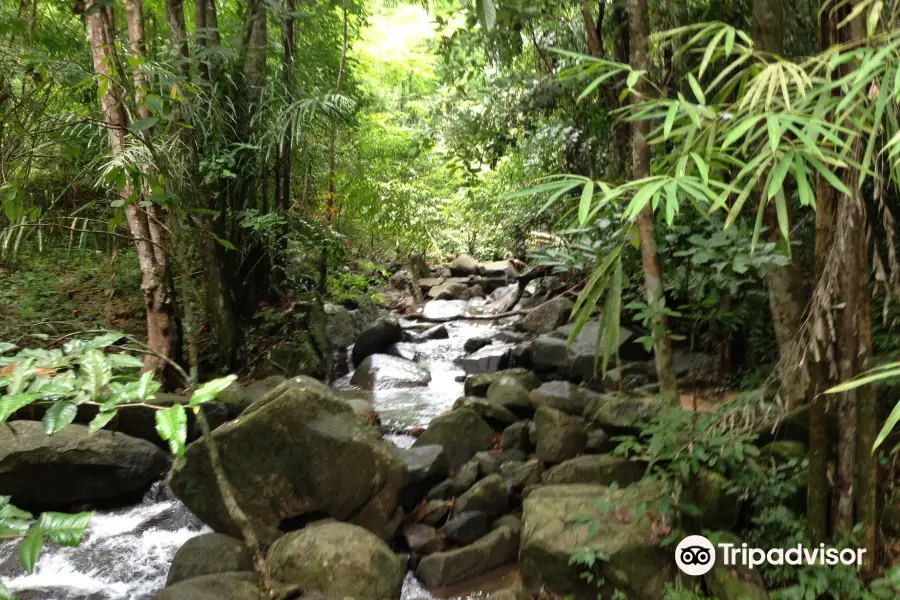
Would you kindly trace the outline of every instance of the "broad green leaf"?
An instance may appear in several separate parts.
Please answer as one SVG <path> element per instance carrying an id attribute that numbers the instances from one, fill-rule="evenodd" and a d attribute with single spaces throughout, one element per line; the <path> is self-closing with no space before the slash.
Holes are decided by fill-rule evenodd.
<path id="1" fill-rule="evenodd" d="M 114 368 L 115 367 L 122 369 L 141 369 L 144 365 L 143 361 L 133 356 L 126 354 L 107 354 L 106 357 Z"/>
<path id="2" fill-rule="evenodd" d="M 41 397 L 40 394 L 23 393 L 4 395 L 0 400 L 0 423 L 4 423 L 9 417 L 17 411 L 35 402 Z"/>
<path id="3" fill-rule="evenodd" d="M 157 410 L 155 416 L 156 426 L 156 430 L 162 440 L 168 442 L 171 452 L 180 458 L 183 456 L 185 443 L 187 436 L 187 416 L 183 405 L 178 404 L 167 409 Z"/>
<path id="4" fill-rule="evenodd" d="M 39 531 L 34 531 L 21 541 L 19 548 L 20 562 L 24 569 L 29 573 L 33 573 L 35 565 L 43 547 L 43 537 Z"/>
<path id="5" fill-rule="evenodd" d="M 17 394 L 24 391 L 29 380 L 32 376 L 32 366 L 34 363 L 34 359 L 29 359 L 17 365 L 9 376 L 6 385 L 6 394 Z M 21 353 L 16 357 L 21 356 Z"/>
<path id="6" fill-rule="evenodd" d="M 492 30 L 496 23 L 496 7 L 493 0 L 476 0 L 476 9 L 478 18 L 483 28 L 488 31 Z"/>
<path id="7" fill-rule="evenodd" d="M 578 211 L 580 225 L 584 226 L 587 221 L 594 192 L 594 182 L 589 180 L 583 188 Z"/>
<path id="8" fill-rule="evenodd" d="M 93 511 L 72 514 L 53 512 L 42 513 L 36 525 L 38 530 L 55 544 L 65 546 L 77 546 L 85 532 L 90 520 L 94 515 Z"/>
<path id="9" fill-rule="evenodd" d="M 201 386 L 191 395 L 189 405 L 193 407 L 214 399 L 218 394 L 224 390 L 237 379 L 237 375 L 231 375 L 210 381 Z"/>
<path id="10" fill-rule="evenodd" d="M 85 355 L 81 362 L 81 367 L 79 372 L 84 383 L 83 387 L 88 393 L 92 400 L 97 400 L 102 396 L 104 389 L 109 383 L 112 377 L 112 368 L 110 363 L 106 356 L 98 350 L 90 350 Z"/>
<path id="11" fill-rule="evenodd" d="M 133 121 L 128 124 L 128 128 L 131 132 L 136 133 L 149 129 L 158 123 L 160 119 L 154 116 L 149 116 Z"/>
<path id="12" fill-rule="evenodd" d="M 628 89 L 633 89 L 637 83 L 639 79 L 642 74 L 642 71 L 633 70 L 629 72 L 626 80 L 626 84 Z"/>
<path id="13" fill-rule="evenodd" d="M 110 411 L 99 412 L 92 420 L 89 425 L 89 435 L 93 435 L 104 427 L 117 415 L 117 411 L 114 410 Z"/>
<path id="14" fill-rule="evenodd" d="M 158 382 L 154 381 L 152 372 L 148 371 L 143 374 L 139 380 L 136 392 L 137 399 L 141 402 L 147 402 L 153 399 L 155 392 L 159 390 L 161 386 Z"/>
<path id="15" fill-rule="evenodd" d="M 825 391 L 826 394 L 831 394 L 849 391 L 868 384 L 900 376 L 900 368 L 895 365 L 892 368 L 873 371 L 833 387 Z"/>
<path id="16" fill-rule="evenodd" d="M 872 452 L 874 453 L 877 448 L 881 445 L 900 421 L 900 402 L 898 402 L 889 415 L 884 425 L 877 436 L 873 445 Z"/>
<path id="17" fill-rule="evenodd" d="M 18 348 L 18 346 L 14 344 L 7 342 L 0 342 L 0 354 L 3 354 L 12 350 Z"/>
<path id="18" fill-rule="evenodd" d="M 75 404 L 67 401 L 57 401 L 52 404 L 45 414 L 42 420 L 45 432 L 50 435 L 54 434 L 72 423 L 76 417 L 78 408 Z"/>

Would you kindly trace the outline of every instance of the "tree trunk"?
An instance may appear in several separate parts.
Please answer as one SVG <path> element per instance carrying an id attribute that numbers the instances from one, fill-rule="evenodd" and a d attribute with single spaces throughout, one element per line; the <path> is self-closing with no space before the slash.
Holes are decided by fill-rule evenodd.
<path id="1" fill-rule="evenodd" d="M 589 0 L 580 0 L 583 19 L 585 24 L 585 28 L 589 51 L 591 55 L 600 58 L 603 54 L 603 48 L 598 30 L 599 25 L 595 24 L 590 7 Z"/>
<path id="2" fill-rule="evenodd" d="M 655 360 L 662 399 L 667 403 L 678 406 L 680 402 L 666 315 L 664 311 L 665 301 L 655 239 L 655 216 L 649 204 L 637 215 L 646 299 L 651 311 Z M 646 0 L 628 0 L 628 11 L 630 35 L 631 68 L 649 73 L 648 47 L 649 27 L 649 17 Z M 634 179 L 648 177 L 650 172 L 649 147 L 647 140 L 650 123 L 644 119 L 632 123 L 633 144 L 632 165 Z M 647 86 L 640 81 L 637 86 L 636 95 L 642 95 Z"/>

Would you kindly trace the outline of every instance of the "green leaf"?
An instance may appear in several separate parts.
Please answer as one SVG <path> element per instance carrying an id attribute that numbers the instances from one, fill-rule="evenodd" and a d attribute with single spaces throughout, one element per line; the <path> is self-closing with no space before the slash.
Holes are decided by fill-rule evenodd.
<path id="1" fill-rule="evenodd" d="M 772 199 L 777 193 L 781 191 L 785 177 L 793 161 L 793 153 L 788 151 L 781 159 L 772 173 L 767 192 L 767 199 Z"/>
<path id="2" fill-rule="evenodd" d="M 36 525 L 37 529 L 54 543 L 63 546 L 78 546 L 90 520 L 94 515 L 93 511 L 72 514 L 53 512 L 42 513 Z"/>
<path id="3" fill-rule="evenodd" d="M 687 75 L 689 84 L 699 104 L 704 105 L 706 104 L 705 96 L 699 83 L 696 79 L 692 74 L 688 73 Z"/>
<path id="4" fill-rule="evenodd" d="M 98 350 L 90 350 L 85 355 L 81 362 L 80 374 L 84 382 L 83 389 L 88 392 L 92 400 L 97 400 L 102 396 L 104 389 L 109 383 L 112 377 L 112 368 L 110 363 L 106 356 Z"/>
<path id="5" fill-rule="evenodd" d="M 93 435 L 104 427 L 117 415 L 117 411 L 113 410 L 98 413 L 92 420 L 89 425 L 89 435 Z"/>
<path id="6" fill-rule="evenodd" d="M 633 70 L 629 72 L 626 81 L 626 87 L 632 90 L 637 83 L 643 71 Z"/>
<path id="7" fill-rule="evenodd" d="M 180 458 L 183 456 L 185 443 L 187 436 L 187 416 L 183 405 L 178 404 L 164 410 L 158 410 L 155 415 L 156 426 L 156 430 L 162 440 L 167 441 L 171 452 Z"/>
<path id="8" fill-rule="evenodd" d="M 136 133 L 149 129 L 158 123 L 160 119 L 154 116 L 149 116 L 131 122 L 128 126 L 129 131 Z"/>
<path id="9" fill-rule="evenodd" d="M 773 153 L 777 151 L 781 135 L 781 129 L 778 121 L 774 116 L 769 116 L 766 121 L 769 143 L 771 149 Z"/>
<path id="10" fill-rule="evenodd" d="M 725 44 L 725 52 L 726 56 L 730 56 L 733 50 L 736 35 L 736 31 L 732 26 L 727 29 Z"/>
<path id="11" fill-rule="evenodd" d="M 237 379 L 237 375 L 232 374 L 228 376 L 220 378 L 207 382 L 194 391 L 190 398 L 189 405 L 194 406 L 204 403 L 213 399 L 230 385 Z"/>
<path id="12" fill-rule="evenodd" d="M 159 390 L 162 385 L 152 379 L 153 373 L 149 371 L 143 374 L 139 380 L 136 392 L 137 399 L 141 402 L 147 402 L 153 399 L 155 392 Z"/>
<path id="13" fill-rule="evenodd" d="M 74 420 L 77 414 L 77 406 L 71 402 L 65 401 L 57 401 L 47 411 L 42 420 L 45 432 L 49 435 L 51 435 L 70 425 Z"/>
<path id="14" fill-rule="evenodd" d="M 19 548 L 20 562 L 24 569 L 29 573 L 33 573 L 35 565 L 43 547 L 43 537 L 38 531 L 34 531 L 27 536 L 20 544 Z"/>
<path id="15" fill-rule="evenodd" d="M 496 7 L 493 0 L 476 0 L 476 9 L 479 21 L 484 29 L 489 31 L 493 29 L 496 23 Z"/>
<path id="16" fill-rule="evenodd" d="M 18 348 L 18 346 L 14 344 L 7 342 L 0 342 L 0 354 L 3 354 L 11 350 Z"/>
<path id="17" fill-rule="evenodd" d="M 9 417 L 17 411 L 35 402 L 41 397 L 39 394 L 24 393 L 6 395 L 0 398 L 0 423 L 4 423 Z"/>
<path id="18" fill-rule="evenodd" d="M 588 181 L 582 191 L 581 199 L 579 205 L 579 224 L 583 226 L 587 221 L 594 192 L 594 181 Z"/>
<path id="19" fill-rule="evenodd" d="M 673 125 L 675 120 L 677 116 L 678 108 L 678 103 L 673 102 L 667 112 L 666 118 L 664 124 L 664 138 L 668 138 L 672 130 Z"/>
<path id="20" fill-rule="evenodd" d="M 143 361 L 133 356 L 126 354 L 107 354 L 106 357 L 113 367 L 124 369 L 138 369 L 143 368 L 144 364 Z"/>
<path id="21" fill-rule="evenodd" d="M 888 417 L 883 427 L 879 433 L 873 445 L 872 452 L 874 453 L 877 448 L 883 443 L 900 420 L 900 402 L 898 402 Z"/>

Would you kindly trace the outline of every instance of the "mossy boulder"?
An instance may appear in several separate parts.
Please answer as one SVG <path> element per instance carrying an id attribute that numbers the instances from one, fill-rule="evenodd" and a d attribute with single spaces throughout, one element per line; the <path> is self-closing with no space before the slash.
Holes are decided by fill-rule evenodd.
<path id="1" fill-rule="evenodd" d="M 761 447 L 758 459 L 761 461 L 774 460 L 778 462 L 784 462 L 792 460 L 801 461 L 807 457 L 808 450 L 806 444 L 797 441 L 785 440 L 778 440 L 767 444 Z"/>
<path id="2" fill-rule="evenodd" d="M 164 589 L 155 596 L 155 600 L 264 600 L 269 597 L 258 588 L 258 576 L 252 570 L 244 572 L 225 572 L 196 577 L 182 581 Z"/>
<path id="3" fill-rule="evenodd" d="M 248 550 L 242 541 L 233 537 L 215 533 L 208 533 L 192 538 L 180 547 L 173 559 L 169 569 L 166 585 L 170 586 L 185 580 L 205 575 L 237 571 L 253 571 L 252 559 Z"/>
<path id="4" fill-rule="evenodd" d="M 522 368 L 514 368 L 488 373 L 473 374 L 467 377 L 464 386 L 464 392 L 466 396 L 474 396 L 485 397 L 491 385 L 496 382 L 501 381 L 515 382 L 529 391 L 539 386 L 541 382 L 537 375 L 526 369 Z"/>
<path id="5" fill-rule="evenodd" d="M 481 417 L 477 412 L 468 408 L 462 408 L 440 416 L 434 419 L 426 430 L 414 443 L 412 447 L 419 447 L 427 445 L 442 445 L 451 469 L 457 469 L 479 451 L 491 449 L 491 438 L 495 435 L 494 431 Z"/>
<path id="6" fill-rule="evenodd" d="M 504 377 L 489 385 L 486 396 L 488 401 L 495 405 L 499 405 L 512 412 L 521 418 L 530 418 L 533 414 L 534 410 L 531 404 L 529 391 L 514 378 Z"/>
<path id="7" fill-rule="evenodd" d="M 553 408 L 542 406 L 535 413 L 534 422 L 536 433 L 536 457 L 547 463 L 558 463 L 575 457 L 584 450 L 587 440 L 587 436 L 584 420 L 579 417 L 575 417 Z"/>
<path id="8" fill-rule="evenodd" d="M 658 486 L 642 484 L 612 492 L 608 487 L 592 485 L 554 485 L 535 488 L 524 501 L 522 536 L 519 555 L 519 563 L 526 592 L 536 594 L 543 589 L 561 596 L 570 596 L 578 600 L 595 600 L 599 591 L 606 599 L 618 588 L 629 598 L 663 598 L 665 584 L 675 582 L 674 562 L 670 550 L 659 545 L 665 534 L 654 530 L 649 514 L 637 519 L 633 511 L 639 503 L 653 500 L 662 492 Z M 602 587 L 587 583 L 582 576 L 586 567 L 570 564 L 574 550 L 597 545 L 608 557 L 607 561 L 597 560 L 592 570 L 594 577 L 606 581 Z M 597 525 L 594 536 L 586 524 L 573 526 L 573 515 L 590 515 Z"/>
<path id="9" fill-rule="evenodd" d="M 457 410 L 461 408 L 471 409 L 477 413 L 487 422 L 496 428 L 501 429 L 517 421 L 518 417 L 513 412 L 501 405 L 493 402 L 488 399 L 464 396 L 456 400 L 453 406 L 453 410 Z"/>
<path id="10" fill-rule="evenodd" d="M 664 407 L 661 403 L 649 399 L 621 396 L 614 396 L 600 395 L 592 400 L 583 412 L 585 417 L 608 432 L 635 432 L 640 428 L 640 424 L 651 420 L 657 416 Z"/>
<path id="11" fill-rule="evenodd" d="M 545 472 L 542 479 L 544 484 L 593 484 L 609 486 L 614 483 L 624 487 L 640 481 L 645 472 L 645 465 L 622 457 L 606 454 L 604 455 L 587 455 L 574 458 L 557 465 Z"/>
<path id="12" fill-rule="evenodd" d="M 282 520 L 294 520 L 312 514 L 323 514 L 342 520 L 351 520 L 385 488 L 391 488 L 393 498 L 405 486 L 407 479 L 406 465 L 379 433 L 320 382 L 300 377 L 286 382 L 251 405 L 240 418 L 217 429 L 213 434 L 221 456 L 223 467 L 235 492 L 236 499 L 263 539 L 270 540 L 278 536 Z M 239 535 L 224 506 L 203 443 L 189 445 L 182 460 L 177 461 L 170 476 L 172 489 L 191 511 L 218 532 Z"/>
<path id="13" fill-rule="evenodd" d="M 564 296 L 559 296 L 539 305 L 517 323 L 517 327 L 524 331 L 541 334 L 549 333 L 568 322 L 574 303 Z"/>
<path id="14" fill-rule="evenodd" d="M 275 579 L 289 585 L 296 585 L 305 590 L 316 590 L 322 592 L 325 597 L 339 599 L 352 598 L 356 600 L 393 600 L 399 597 L 405 573 L 405 564 L 381 539 L 361 527 L 339 522 L 320 522 L 312 524 L 301 530 L 289 533 L 275 542 L 267 553 L 266 561 Z"/>
<path id="15" fill-rule="evenodd" d="M 726 566 L 721 553 L 717 552 L 715 567 L 703 577 L 711 596 L 721 600 L 768 600 L 768 595 L 761 575 L 758 570 L 752 570 L 746 567 L 731 565 Z M 729 542 L 740 548 L 741 540 L 731 532 L 715 532 L 710 537 L 718 537 L 720 542 Z"/>
<path id="16" fill-rule="evenodd" d="M 351 356 L 354 365 L 360 365 L 366 357 L 378 353 L 383 353 L 388 347 L 402 339 L 402 328 L 397 318 L 391 315 L 381 317 L 361 331 L 354 344 Z"/>
<path id="17" fill-rule="evenodd" d="M 699 531 L 703 529 L 730 529 L 736 524 L 740 514 L 741 505 L 737 498 L 728 492 L 729 481 L 724 475 L 702 467 L 697 473 L 692 474 L 684 487 L 682 499 L 683 503 L 692 504 L 700 510 L 700 515 L 683 514 L 683 526 L 690 531 Z"/>
<path id="18" fill-rule="evenodd" d="M 151 442 L 104 429 L 90 436 L 88 427 L 81 425 L 71 425 L 52 435 L 47 435 L 41 422 L 15 421 L 0 426 L 0 495 L 12 495 L 12 502 L 20 507 L 38 510 L 68 510 L 76 505 L 95 503 L 125 503 L 137 501 L 169 468 L 169 457 Z"/>
<path id="19" fill-rule="evenodd" d="M 499 527 L 469 545 L 449 551 L 435 553 L 423 558 L 416 569 L 416 575 L 427 587 L 432 588 L 449 585 L 480 575 L 515 560 L 519 545 L 519 534 L 506 527 Z"/>
<path id="20" fill-rule="evenodd" d="M 581 416 L 590 403 L 601 398 L 599 394 L 567 381 L 552 381 L 543 384 L 530 392 L 529 399 L 534 409 L 546 406 L 574 415 Z"/>
<path id="21" fill-rule="evenodd" d="M 457 498 L 454 508 L 454 515 L 460 515 L 470 511 L 481 512 L 490 516 L 498 516 L 506 512 L 509 506 L 509 494 L 503 477 L 499 474 L 492 474 L 474 484 L 471 488 Z"/>

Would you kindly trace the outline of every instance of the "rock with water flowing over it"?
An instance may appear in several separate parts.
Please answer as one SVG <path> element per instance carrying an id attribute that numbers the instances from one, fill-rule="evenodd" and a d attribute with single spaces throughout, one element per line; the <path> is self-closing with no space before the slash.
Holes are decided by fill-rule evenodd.
<path id="1" fill-rule="evenodd" d="M 637 482 L 645 475 L 645 465 L 622 457 L 610 455 L 587 455 L 571 459 L 553 467 L 544 474 L 542 479 L 544 484 L 595 484 L 608 486 L 615 483 L 621 487 L 627 486 Z"/>
<path id="2" fill-rule="evenodd" d="M 568 322 L 574 303 L 566 297 L 559 296 L 544 303 L 535 308 L 518 322 L 517 326 L 524 331 L 542 334 L 549 333 Z"/>
<path id="3" fill-rule="evenodd" d="M 574 417 L 555 409 L 547 407 L 540 407 L 535 414 L 534 422 L 536 431 L 536 456 L 541 460 L 548 463 L 558 463 L 574 457 L 581 453 L 584 449 L 587 441 L 587 436 L 583 419 L 579 417 Z"/>
<path id="4" fill-rule="evenodd" d="M 455 260 L 451 264 L 449 268 L 454 277 L 459 277 L 478 274 L 478 263 L 471 255 L 463 253 L 457 256 Z"/>
<path id="5" fill-rule="evenodd" d="M 431 319 L 456 319 L 471 314 L 469 302 L 464 300 L 433 300 L 425 303 L 422 312 L 422 316 Z"/>
<path id="6" fill-rule="evenodd" d="M 350 381 L 351 384 L 366 390 L 375 390 L 391 388 L 407 388 L 427 386 L 431 379 L 430 371 L 425 367 L 408 360 L 384 354 L 373 354 L 364 359 L 357 369 Z"/>
<path id="7" fill-rule="evenodd" d="M 412 341 L 421 342 L 432 340 L 445 339 L 449 339 L 449 333 L 446 325 L 442 324 L 439 324 L 424 331 L 414 336 Z"/>
<path id="8" fill-rule="evenodd" d="M 448 585 L 472 578 L 515 560 L 519 544 L 519 534 L 506 527 L 501 527 L 492 531 L 469 545 L 449 551 L 435 553 L 423 558 L 416 569 L 416 575 L 427 587 L 432 588 Z"/>
<path id="9" fill-rule="evenodd" d="M 350 524 L 334 522 L 321 522 L 312 524 L 301 530 L 289 533 L 275 542 L 267 553 L 266 561 L 275 579 L 289 585 L 298 585 L 301 589 L 321 591 L 327 598 L 348 598 L 372 600 L 392 600 L 399 597 L 405 573 L 405 565 L 380 538 L 362 528 Z"/>
<path id="10" fill-rule="evenodd" d="M 600 397 L 601 395 L 567 381 L 552 381 L 543 384 L 530 392 L 530 401 L 534 409 L 544 406 L 560 410 L 569 414 L 581 416 L 589 404 Z"/>
<path id="11" fill-rule="evenodd" d="M 491 445 L 491 437 L 495 435 L 493 430 L 476 412 L 469 409 L 463 408 L 440 416 L 434 419 L 426 430 L 416 441 L 412 447 L 416 447 L 437 444 L 443 447 L 448 459 L 450 468 L 457 469 L 472 457 L 476 452 L 489 449 Z"/>
<path id="12" fill-rule="evenodd" d="M 462 359 L 462 366 L 466 374 L 491 373 L 505 369 L 510 366 L 510 360 L 511 352 L 514 346 L 513 344 L 498 344 L 485 347 L 467 356 Z"/>
<path id="13" fill-rule="evenodd" d="M 47 435 L 41 422 L 15 421 L 0 427 L 0 495 L 12 495 L 12 502 L 20 507 L 44 510 L 68 510 L 74 505 L 89 503 L 128 503 L 139 499 L 169 468 L 169 457 L 152 443 L 120 433 L 102 430 L 90 436 L 87 426 L 71 425 L 52 435 Z"/>
<path id="14" fill-rule="evenodd" d="M 192 538 L 182 545 L 176 553 L 169 569 L 166 585 L 170 586 L 185 580 L 204 575 L 237 571 L 253 571 L 252 559 L 249 551 L 242 541 L 233 537 L 215 533 L 208 533 Z"/>
<path id="15" fill-rule="evenodd" d="M 524 501 L 522 534 L 519 562 L 526 592 L 534 594 L 543 589 L 561 596 L 571 595 L 578 600 L 594 600 L 600 591 L 604 598 L 612 596 L 614 589 L 619 589 L 630 598 L 663 598 L 665 584 L 674 582 L 675 572 L 670 549 L 661 547 L 660 543 L 668 532 L 654 529 L 654 521 L 648 513 L 639 518 L 633 513 L 635 506 L 658 497 L 661 491 L 656 485 L 646 485 L 613 491 L 604 486 L 590 485 L 554 485 L 535 488 Z M 585 566 L 571 564 L 573 550 L 597 545 L 610 558 L 596 561 L 592 570 L 594 582 L 589 584 L 583 577 Z M 572 515 L 588 515 L 599 525 L 593 529 L 587 523 L 573 527 Z M 598 589 L 595 581 L 603 579 L 606 583 Z"/>
<path id="16" fill-rule="evenodd" d="M 312 379 L 300 377 L 286 382 L 250 406 L 239 419 L 217 429 L 213 435 L 238 502 L 264 542 L 278 537 L 282 520 L 299 521 L 311 515 L 326 515 L 343 520 L 366 519 L 380 534 L 396 514 L 397 494 L 407 483 L 407 467 L 390 444 L 382 439 L 379 431 L 357 415 L 322 383 Z M 191 511 L 218 532 L 240 535 L 223 505 L 203 442 L 196 442 L 187 448 L 184 459 L 177 462 L 170 477 L 172 489 Z M 384 516 L 381 523 L 371 521 L 377 513 Z"/>
<path id="17" fill-rule="evenodd" d="M 584 326 L 572 344 L 567 343 L 574 326 L 571 324 L 562 326 L 551 332 L 539 335 L 533 344 L 532 361 L 535 370 L 544 373 L 554 373 L 574 381 L 585 381 L 595 378 L 596 353 L 598 346 L 597 341 L 601 326 L 597 320 L 590 320 Z M 620 327 L 618 353 L 623 361 L 646 361 L 650 356 L 641 343 L 637 342 L 637 334 L 625 327 Z M 599 348 L 605 348 L 605 336 L 601 341 Z"/>
<path id="18" fill-rule="evenodd" d="M 351 355 L 353 364 L 359 366 L 365 358 L 373 354 L 384 352 L 389 346 L 402 340 L 402 329 L 398 320 L 391 314 L 378 319 L 361 332 L 354 343 Z"/>
<path id="19" fill-rule="evenodd" d="M 541 383 L 540 379 L 533 373 L 524 368 L 515 368 L 498 371 L 493 373 L 486 373 L 474 374 L 467 377 L 464 386 L 464 392 L 466 396 L 472 396 L 485 397 L 491 385 L 496 382 L 508 380 L 517 383 L 529 391 L 539 386 Z"/>
<path id="20" fill-rule="evenodd" d="M 258 586 L 259 579 L 256 573 L 251 571 L 226 572 L 191 578 L 164 589 L 155 596 L 155 600 L 264 600 L 269 597 L 261 591 Z"/>

